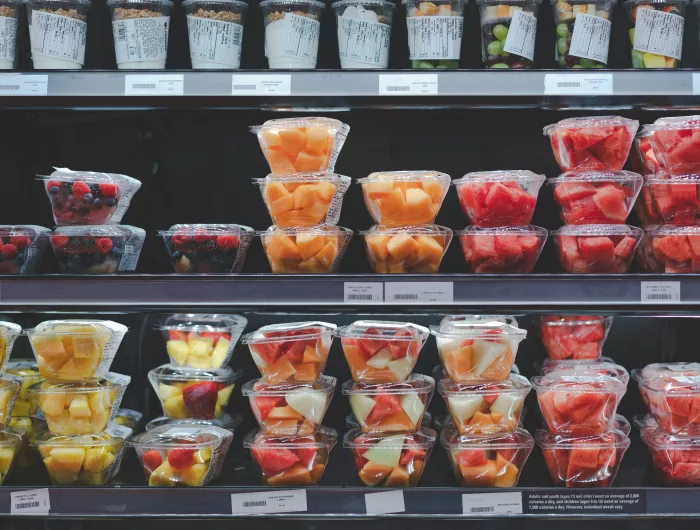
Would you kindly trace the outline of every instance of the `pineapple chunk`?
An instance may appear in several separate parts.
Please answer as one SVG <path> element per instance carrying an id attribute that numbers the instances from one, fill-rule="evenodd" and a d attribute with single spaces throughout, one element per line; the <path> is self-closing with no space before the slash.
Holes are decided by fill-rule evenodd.
<path id="1" fill-rule="evenodd" d="M 205 447 L 200 449 L 195 453 L 194 458 L 197 463 L 205 463 L 211 460 L 212 452 L 211 448 Z"/>
<path id="2" fill-rule="evenodd" d="M 234 385 L 230 385 L 218 391 L 217 404 L 221 407 L 225 407 L 229 401 L 234 387 Z"/>
<path id="3" fill-rule="evenodd" d="M 177 482 L 173 468 L 165 461 L 155 470 L 151 474 L 149 478 L 149 486 L 176 486 Z"/>
<path id="4" fill-rule="evenodd" d="M 12 410 L 12 415 L 21 418 L 30 416 L 30 412 L 31 406 L 29 402 L 24 400 L 17 400 Z"/>
<path id="5" fill-rule="evenodd" d="M 87 395 L 80 395 L 73 399 L 70 405 L 69 410 L 71 418 L 80 418 L 91 417 L 92 412 L 88 403 Z"/>
<path id="6" fill-rule="evenodd" d="M 187 409 L 184 402 L 182 393 L 163 401 L 163 408 L 166 415 L 170 417 L 177 418 L 184 418 L 188 416 Z"/>
<path id="7" fill-rule="evenodd" d="M 78 478 L 77 474 L 72 474 L 67 472 L 59 471 L 49 471 L 49 474 L 52 480 L 59 485 L 66 485 L 71 484 L 77 482 Z M 48 465 L 45 460 L 45 462 L 48 470 Z"/>
<path id="8" fill-rule="evenodd" d="M 213 349 L 213 338 L 198 338 L 196 339 L 189 339 L 188 343 L 190 355 L 195 356 L 208 356 L 212 353 Z"/>
<path id="9" fill-rule="evenodd" d="M 88 400 L 90 409 L 95 412 L 103 410 L 111 405 L 108 402 L 107 396 L 106 392 L 99 391 L 95 391 L 88 394 Z"/>
<path id="10" fill-rule="evenodd" d="M 166 400 L 171 398 L 182 394 L 182 392 L 177 386 L 163 384 L 161 383 L 158 389 L 158 393 L 161 400 Z"/>
<path id="11" fill-rule="evenodd" d="M 211 368 L 219 368 L 223 365 L 230 346 L 230 342 L 228 339 L 221 337 L 217 343 L 211 356 Z"/>
<path id="12" fill-rule="evenodd" d="M 8 389 L 2 389 L 0 392 L 0 411 L 5 412 L 11 400 L 13 393 Z"/>
<path id="13" fill-rule="evenodd" d="M 78 475 L 77 479 L 81 484 L 88 485 L 100 486 L 105 484 L 105 476 L 100 472 L 91 472 L 83 471 Z"/>
<path id="14" fill-rule="evenodd" d="M 206 474 L 208 466 L 205 464 L 193 464 L 190 468 L 180 471 L 180 481 L 184 484 L 190 486 L 201 486 L 204 478 Z"/>
<path id="15" fill-rule="evenodd" d="M 14 448 L 9 447 L 0 448 L 0 475 L 4 477 L 9 471 L 11 467 L 15 454 Z"/>
<path id="16" fill-rule="evenodd" d="M 208 369 L 212 367 L 211 358 L 207 356 L 190 356 L 187 360 L 188 365 L 194 368 L 204 369 Z"/>
<path id="17" fill-rule="evenodd" d="M 104 429 L 109 421 L 109 416 L 112 410 L 106 409 L 101 410 L 92 412 L 90 420 L 90 424 L 94 426 L 94 430 L 100 431 Z"/>
<path id="18" fill-rule="evenodd" d="M 102 458 L 102 469 L 106 471 L 107 470 L 111 467 L 115 460 L 115 455 L 110 451 L 108 450 L 103 453 Z"/>
<path id="19" fill-rule="evenodd" d="M 104 447 L 95 447 L 87 450 L 83 467 L 84 471 L 95 473 L 100 473 L 102 470 L 102 463 L 103 455 L 106 451 Z"/>
<path id="20" fill-rule="evenodd" d="M 190 350 L 187 341 L 183 340 L 168 340 L 166 346 L 167 352 L 171 359 L 174 359 L 177 364 L 181 366 L 186 362 L 188 357 L 190 354 Z"/>
<path id="21" fill-rule="evenodd" d="M 80 472 L 85 456 L 85 450 L 81 447 L 55 447 L 51 452 L 51 456 L 52 464 L 51 469 L 47 463 L 47 468 L 50 473 L 55 470 L 76 475 Z"/>

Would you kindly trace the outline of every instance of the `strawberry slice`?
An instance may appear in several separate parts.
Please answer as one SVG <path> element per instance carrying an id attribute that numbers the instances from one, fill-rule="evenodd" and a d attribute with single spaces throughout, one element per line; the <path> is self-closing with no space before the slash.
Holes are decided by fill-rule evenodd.
<path id="1" fill-rule="evenodd" d="M 181 331 L 177 330 L 169 330 L 169 340 L 179 340 L 186 341 L 187 339 L 187 334 Z"/>
<path id="2" fill-rule="evenodd" d="M 185 387 L 183 391 L 183 398 L 185 405 L 193 416 L 210 419 L 214 417 L 215 410 L 217 402 L 219 386 L 215 381 L 203 381 Z"/>
<path id="3" fill-rule="evenodd" d="M 368 328 L 358 342 L 359 347 L 368 359 L 373 356 L 387 345 L 387 341 L 383 337 L 381 331 L 375 328 Z M 378 336 L 378 339 L 366 338 L 368 336 Z"/>
<path id="4" fill-rule="evenodd" d="M 372 409 L 366 420 L 366 424 L 373 425 L 379 422 L 386 417 L 394 414 L 402 410 L 401 402 L 397 396 L 389 394 L 379 394 L 373 397 L 376 404 Z"/>
<path id="5" fill-rule="evenodd" d="M 195 463 L 194 459 L 195 449 L 181 448 L 174 448 L 168 455 L 168 462 L 171 467 L 175 469 L 186 469 L 191 467 Z"/>

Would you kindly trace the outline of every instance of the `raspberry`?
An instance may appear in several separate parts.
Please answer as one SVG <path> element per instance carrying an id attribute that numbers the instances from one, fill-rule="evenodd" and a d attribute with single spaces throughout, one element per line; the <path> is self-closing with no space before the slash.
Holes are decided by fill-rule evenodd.
<path id="1" fill-rule="evenodd" d="M 172 236 L 172 240 L 174 244 L 178 245 L 182 245 L 186 244 L 189 238 L 188 236 L 184 235 L 178 235 L 176 234 Z"/>
<path id="2" fill-rule="evenodd" d="M 205 243 L 209 241 L 215 241 L 217 236 L 209 234 L 206 229 L 197 229 L 193 238 L 195 242 L 201 243 Z"/>
<path id="3" fill-rule="evenodd" d="M 195 449 L 175 448 L 168 453 L 168 462 L 173 469 L 186 469 L 190 467 L 194 464 L 194 457 Z"/>
<path id="4" fill-rule="evenodd" d="M 61 182 L 49 180 L 46 185 L 47 189 L 51 189 L 52 187 L 56 187 L 60 188 L 61 186 Z"/>
<path id="5" fill-rule="evenodd" d="M 103 197 L 107 198 L 111 198 L 116 197 L 117 189 L 116 185 L 109 183 L 105 183 L 103 184 L 99 184 L 100 193 Z"/>
<path id="6" fill-rule="evenodd" d="M 149 450 L 142 455 L 142 462 L 144 467 L 148 472 L 149 474 L 159 467 L 162 463 L 162 457 L 158 451 L 154 450 Z"/>
<path id="7" fill-rule="evenodd" d="M 16 245 L 12 244 L 4 244 L 0 250 L 0 254 L 4 260 L 9 260 L 13 259 L 18 256 L 19 251 Z"/>
<path id="8" fill-rule="evenodd" d="M 86 193 L 90 193 L 90 189 L 89 185 L 81 181 L 77 181 L 73 183 L 72 190 L 73 194 L 76 198 L 81 199 Z"/>
<path id="9" fill-rule="evenodd" d="M 10 243 L 15 245 L 16 246 L 20 249 L 26 248 L 30 243 L 30 241 L 27 237 L 23 236 L 12 236 L 10 239 Z"/>
<path id="10" fill-rule="evenodd" d="M 232 249 L 238 247 L 239 243 L 239 238 L 234 235 L 221 235 L 217 237 L 217 245 L 220 249 L 224 251 Z"/>
<path id="11" fill-rule="evenodd" d="M 62 248 L 68 245 L 70 239 L 66 236 L 60 235 L 54 235 L 51 239 L 52 243 L 55 248 Z"/>
<path id="12" fill-rule="evenodd" d="M 108 254 L 112 250 L 113 246 L 113 241 L 109 238 L 101 238 L 97 240 L 97 247 L 100 253 L 104 254 Z"/>

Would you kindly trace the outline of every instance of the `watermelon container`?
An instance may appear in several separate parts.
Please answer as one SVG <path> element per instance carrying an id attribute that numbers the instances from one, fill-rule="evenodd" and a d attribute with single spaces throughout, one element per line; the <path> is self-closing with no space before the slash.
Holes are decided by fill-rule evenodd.
<path id="1" fill-rule="evenodd" d="M 687 226 L 683 227 L 666 225 L 647 231 L 646 237 L 650 242 L 654 260 L 662 267 L 659 272 L 672 273 L 693 273 L 700 272 L 700 226 Z"/>
<path id="2" fill-rule="evenodd" d="M 618 172 L 568 172 L 557 178 L 547 179 L 547 184 L 553 188 L 555 199 L 559 207 L 559 213 L 563 222 L 568 225 L 603 224 L 624 224 L 631 211 L 643 184 L 643 179 L 641 175 L 627 171 Z"/>
<path id="3" fill-rule="evenodd" d="M 354 381 L 363 383 L 391 383 L 405 381 L 413 370 L 423 347 L 430 334 L 429 328 L 406 322 L 360 320 L 337 329 L 335 333 L 340 339 L 344 354 Z"/>
<path id="4" fill-rule="evenodd" d="M 351 413 L 346 416 L 345 420 L 345 424 L 346 430 L 355 429 L 359 429 L 360 425 L 356 418 L 355 418 L 354 414 Z M 433 424 L 433 415 L 429 412 L 426 411 L 422 419 L 421 424 L 421 428 L 431 428 Z"/>
<path id="5" fill-rule="evenodd" d="M 452 429 L 446 425 L 440 433 L 440 440 L 446 451 L 458 484 L 462 486 L 468 486 L 494 488 L 511 488 L 517 486 L 521 472 L 534 446 L 534 440 L 527 430 L 520 428 L 511 434 L 491 435 L 460 435 L 456 429 Z"/>
<path id="6" fill-rule="evenodd" d="M 622 432 L 614 430 L 607 433 L 583 437 L 552 433 L 544 430 L 538 430 L 535 434 L 535 438 L 542 451 L 550 475 L 555 486 L 564 486 L 568 488 L 599 488 L 612 486 L 623 457 L 630 444 L 630 439 Z"/>
<path id="7" fill-rule="evenodd" d="M 634 172 L 641 174 L 645 177 L 654 175 L 660 171 L 660 167 L 651 144 L 651 137 L 652 133 L 645 125 L 634 139 L 633 144 L 634 149 L 631 152 L 630 162 Z"/>
<path id="8" fill-rule="evenodd" d="M 539 320 L 539 330 L 542 343 L 549 358 L 556 361 L 571 360 L 585 360 L 598 359 L 602 354 L 604 344 L 613 321 L 613 316 L 585 316 L 542 316 Z"/>
<path id="9" fill-rule="evenodd" d="M 663 221 L 657 210 L 652 197 L 652 190 L 650 186 L 646 184 L 646 181 L 653 177 L 646 177 L 645 182 L 641 189 L 638 199 L 635 203 L 634 210 L 640 221 L 642 227 L 646 228 L 663 223 Z"/>
<path id="10" fill-rule="evenodd" d="M 524 170 L 496 171 L 468 173 L 459 179 L 453 180 L 461 208 L 471 224 L 480 227 L 496 227 L 528 225 L 532 220 L 540 188 L 545 180 L 545 176 Z"/>
<path id="11" fill-rule="evenodd" d="M 386 436 L 362 433 L 360 429 L 353 429 L 347 432 L 343 441 L 344 448 L 349 449 L 352 453 L 359 479 L 367 487 L 391 487 L 398 488 L 409 487 L 417 485 L 427 464 L 437 437 L 437 432 L 429 428 L 423 428 L 414 433 L 405 433 Z"/>
<path id="12" fill-rule="evenodd" d="M 533 225 L 514 227 L 484 228 L 472 226 L 456 232 L 459 238 L 468 271 L 474 273 L 506 274 L 511 273 L 528 273 L 532 272 L 547 239 L 548 234 L 546 229 Z"/>
<path id="13" fill-rule="evenodd" d="M 554 156 L 562 171 L 621 171 L 628 157 L 633 139 L 639 126 L 638 121 L 616 116 L 568 118 L 557 123 L 546 126 L 543 131 L 545 136 L 549 136 Z"/>
<path id="14" fill-rule="evenodd" d="M 359 232 L 364 238 L 368 261 L 375 273 L 403 273 L 426 274 L 437 273 L 442 260 L 453 238 L 453 231 L 447 227 L 436 225 L 430 225 L 395 227 L 384 227 L 375 225 L 368 230 Z"/>
<path id="15" fill-rule="evenodd" d="M 654 467 L 666 486 L 676 487 L 681 486 L 700 486 L 700 437 L 667 433 L 660 429 L 653 430 L 647 429 L 641 431 L 641 439 L 649 449 Z"/>
<path id="16" fill-rule="evenodd" d="M 645 218 L 658 224 L 665 224 L 683 226 L 696 225 L 700 216 L 700 198 L 700 174 L 669 176 L 661 173 L 652 178 L 647 178 L 644 187 L 648 194 L 648 199 L 644 196 L 642 202 L 643 214 Z"/>
<path id="17" fill-rule="evenodd" d="M 626 9 L 629 22 L 628 33 L 631 49 L 631 58 L 632 68 L 664 68 L 669 69 L 678 67 L 681 59 L 686 10 L 691 0 L 627 0 L 621 5 Z M 671 17 L 673 22 L 665 22 L 665 24 L 677 24 L 680 29 L 679 33 L 671 32 L 664 32 L 661 37 L 654 40 L 653 46 L 654 50 L 665 50 L 669 55 L 651 53 L 648 38 L 645 34 L 654 23 L 655 11 L 662 12 L 664 17 Z M 637 23 L 641 23 L 640 38 L 636 41 L 636 29 Z"/>
<path id="18" fill-rule="evenodd" d="M 659 225 L 650 225 L 644 228 L 645 234 L 635 252 L 635 261 L 642 272 L 651 273 L 662 273 L 665 271 L 665 267 L 664 263 L 657 260 L 654 252 L 650 235 Z"/>
<path id="19" fill-rule="evenodd" d="M 248 433 L 243 442 L 244 447 L 250 449 L 251 454 L 260 471 L 262 483 L 269 486 L 285 487 L 300 486 L 317 486 L 321 480 L 327 466 L 330 453 L 337 441 L 337 431 L 326 427 L 322 427 L 315 433 L 302 436 L 274 436 L 255 431 Z"/>
<path id="20" fill-rule="evenodd" d="M 557 230 L 549 232 L 554 238 L 558 253 L 558 258 L 565 272 L 574 273 L 626 273 L 634 257 L 634 252 L 643 236 L 643 230 L 637 227 L 626 225 L 566 225 Z"/>
<path id="21" fill-rule="evenodd" d="M 604 30 L 605 26 L 609 27 L 616 0 L 598 0 L 594 2 L 587 0 L 550 0 L 553 7 L 556 33 L 555 58 L 560 68 L 605 68 L 608 61 L 608 52 L 610 40 L 610 33 L 598 33 L 596 37 L 598 45 L 591 51 L 587 46 L 579 51 L 571 52 L 571 43 L 576 32 L 576 20 L 579 15 L 586 15 L 594 17 L 599 26 Z M 579 34 L 588 28 L 582 24 L 579 30 Z M 608 20 L 608 24 L 600 20 L 596 19 Z"/>
<path id="22" fill-rule="evenodd" d="M 624 416 L 620 414 L 615 414 L 612 426 L 612 430 L 618 430 L 622 432 L 629 437 L 631 431 L 632 425 Z M 541 413 L 539 417 L 540 422 L 545 429 L 548 427 Z"/>
<path id="23" fill-rule="evenodd" d="M 448 326 L 455 322 L 471 322 L 480 323 L 492 321 L 499 322 L 513 326 L 518 327 L 517 319 L 513 316 L 509 315 L 470 314 L 458 314 L 456 315 L 447 315 L 442 318 L 440 322 L 439 327 Z"/>
<path id="24" fill-rule="evenodd" d="M 629 373 L 624 367 L 611 361 L 599 359 L 600 360 L 576 360 L 554 361 L 542 366 L 540 374 L 544 376 L 552 373 L 563 376 L 571 375 L 578 376 L 606 376 L 616 378 L 626 385 L 629 383 Z"/>
<path id="25" fill-rule="evenodd" d="M 653 124 L 646 127 L 651 133 L 651 145 L 661 170 L 673 175 L 680 175 L 700 173 L 700 116 L 682 116 L 676 117 L 659 118 Z"/>

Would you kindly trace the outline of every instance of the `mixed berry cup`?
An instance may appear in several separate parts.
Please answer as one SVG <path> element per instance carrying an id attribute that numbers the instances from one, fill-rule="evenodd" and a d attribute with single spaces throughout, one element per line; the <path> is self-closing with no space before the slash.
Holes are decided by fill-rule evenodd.
<path id="1" fill-rule="evenodd" d="M 673 175 L 695 174 L 700 172 L 700 116 L 681 116 L 677 117 L 658 118 L 653 124 L 646 127 L 651 135 L 651 146 L 661 170 Z"/>
<path id="2" fill-rule="evenodd" d="M 667 433 L 660 429 L 645 429 L 640 432 L 642 439 L 650 451 L 654 467 L 662 479 L 665 485 L 674 487 L 685 486 L 700 486 L 700 437 Z"/>
<path id="3" fill-rule="evenodd" d="M 602 349 L 613 321 L 613 316 L 544 316 L 539 319 L 539 330 L 542 342 L 549 358 L 553 360 L 585 360 L 598 359 L 602 354 Z"/>
<path id="4" fill-rule="evenodd" d="M 44 252 L 48 246 L 50 230 L 41 226 L 31 225 L 0 225 L 0 274 L 32 274 L 36 273 L 40 265 Z"/>
<path id="5" fill-rule="evenodd" d="M 145 431 L 150 431 L 162 426 L 202 426 L 207 427 L 212 426 L 227 430 L 233 433 L 238 425 L 242 423 L 243 419 L 240 414 L 230 415 L 224 412 L 217 418 L 208 419 L 196 418 L 171 418 L 164 416 L 160 416 L 148 422 L 145 426 Z"/>
<path id="6" fill-rule="evenodd" d="M 450 68 L 459 68 L 459 64 L 464 20 L 464 10 L 467 3 L 466 0 L 434 0 L 430 1 L 412 0 L 401 0 L 406 9 L 406 15 L 409 55 L 413 69 Z"/>
<path id="7" fill-rule="evenodd" d="M 4 370 L 9 374 L 21 379 L 21 384 L 18 395 L 12 410 L 12 417 L 33 417 L 37 409 L 38 405 L 34 400 L 30 399 L 28 389 L 35 384 L 42 381 L 43 377 L 39 372 L 37 362 L 27 359 L 20 360 L 16 359 L 7 363 Z"/>
<path id="8" fill-rule="evenodd" d="M 0 431 L 0 485 L 2 485 L 12 470 L 21 450 L 22 436 L 18 433 L 10 429 Z"/>
<path id="9" fill-rule="evenodd" d="M 635 250 L 643 236 L 643 230 L 634 226 L 624 225 L 587 225 L 566 226 L 551 232 L 558 250 L 558 258 L 565 272 L 574 273 L 626 273 L 634 257 Z"/>
<path id="10" fill-rule="evenodd" d="M 481 20 L 482 50 L 482 59 L 486 68 L 507 68 L 518 69 L 529 68 L 533 67 L 538 11 L 542 0 L 479 0 Z"/>
<path id="11" fill-rule="evenodd" d="M 491 228 L 469 227 L 455 233 L 459 238 L 463 253 L 469 272 L 498 274 L 507 273 L 528 273 L 532 272 L 547 239 L 548 234 L 546 229 L 533 225 L 528 226 Z"/>
<path id="12" fill-rule="evenodd" d="M 555 58 L 560 68 L 603 68 L 607 66 L 611 30 L 611 19 L 616 0 L 598 0 L 591 2 L 587 0 L 552 0 L 556 30 Z M 581 24 L 576 24 L 577 18 Z"/>
<path id="13" fill-rule="evenodd" d="M 619 380 L 626 386 L 629 382 L 629 373 L 624 367 L 608 360 L 602 358 L 595 360 L 575 360 L 551 361 L 543 364 L 540 375 L 545 376 L 553 373 L 565 377 L 569 375 L 578 376 L 605 376 L 612 377 Z"/>
<path id="14" fill-rule="evenodd" d="M 632 68 L 678 68 L 681 59 L 686 9 L 691 0 L 654 0 L 650 2 L 646 0 L 627 0 L 622 4 L 627 10 L 630 25 L 628 30 L 628 34 L 631 46 L 631 56 Z M 666 31 L 658 34 L 652 41 L 649 34 L 658 26 L 664 27 Z"/>
<path id="15" fill-rule="evenodd" d="M 700 211 L 698 205 L 698 198 L 700 187 L 700 174 L 674 176 L 670 178 L 662 172 L 655 176 L 646 179 L 644 190 L 646 195 L 642 197 L 641 206 L 643 213 L 643 217 L 654 223 L 687 226 L 697 224 L 697 220 L 700 216 Z"/>
<path id="16" fill-rule="evenodd" d="M 663 268 L 658 272 L 673 273 L 691 273 L 700 272 L 700 226 L 661 226 L 647 232 L 646 237 L 650 241 L 654 259 Z"/>
<path id="17" fill-rule="evenodd" d="M 375 273 L 437 273 L 443 257 L 452 239 L 453 231 L 447 227 L 436 225 L 431 225 L 396 227 L 389 228 L 376 225 L 367 230 L 359 233 L 365 238 L 365 244 L 368 260 Z"/>

